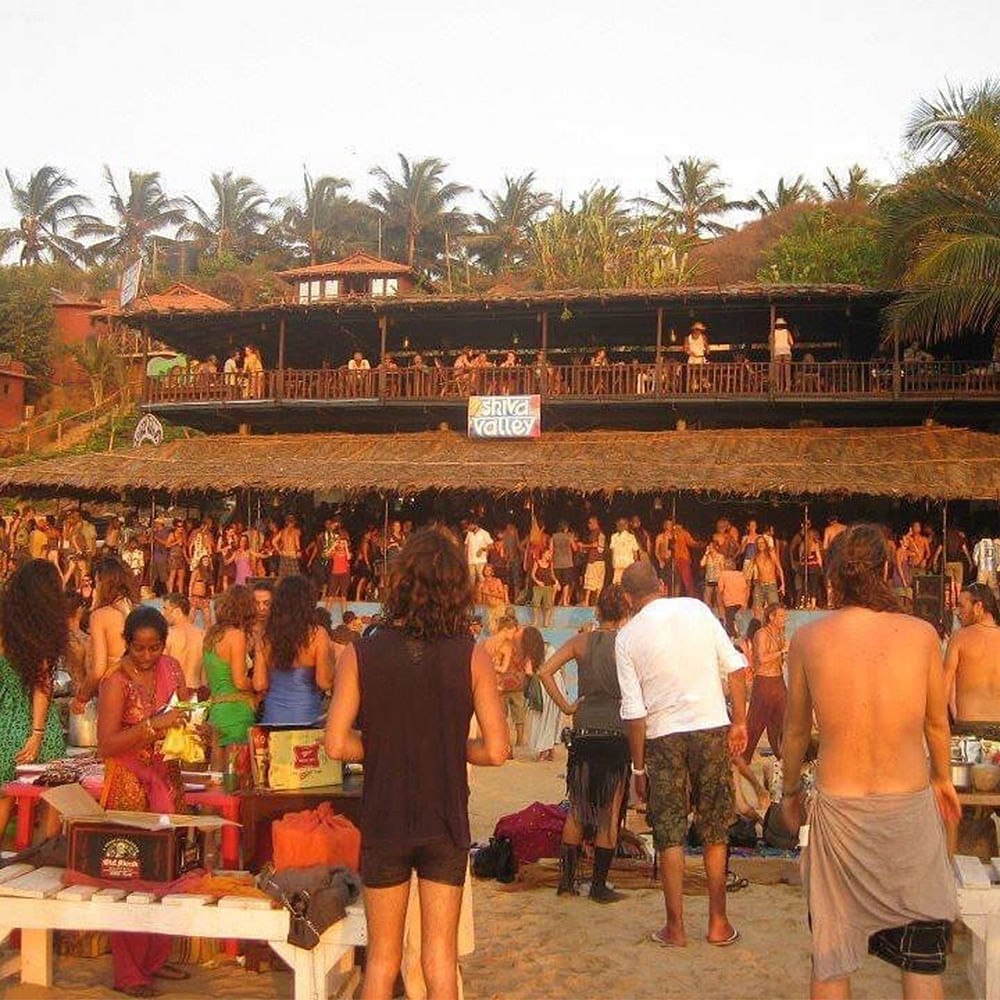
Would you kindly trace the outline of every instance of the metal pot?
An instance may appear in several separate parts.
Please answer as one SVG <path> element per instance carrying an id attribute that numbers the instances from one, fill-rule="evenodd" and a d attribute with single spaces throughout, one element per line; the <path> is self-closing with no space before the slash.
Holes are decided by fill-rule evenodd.
<path id="1" fill-rule="evenodd" d="M 951 762 L 951 780 L 956 789 L 961 790 L 967 789 L 972 785 L 971 774 L 971 765 L 967 763 L 957 762 Z"/>
<path id="2" fill-rule="evenodd" d="M 71 710 L 69 714 L 69 723 L 68 727 L 69 745 L 77 747 L 97 747 L 97 704 L 95 699 L 87 704 L 84 712 L 77 714 Z"/>

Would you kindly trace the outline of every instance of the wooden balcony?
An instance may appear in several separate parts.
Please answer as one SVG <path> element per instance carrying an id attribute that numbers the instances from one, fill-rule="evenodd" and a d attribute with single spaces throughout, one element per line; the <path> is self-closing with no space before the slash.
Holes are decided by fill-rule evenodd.
<path id="1" fill-rule="evenodd" d="M 1000 365 L 981 362 L 874 362 L 795 362 L 785 367 L 764 362 L 715 362 L 699 366 L 675 362 L 592 365 L 545 365 L 459 370 L 450 367 L 406 368 L 358 372 L 340 369 L 266 371 L 258 375 L 177 373 L 145 379 L 144 405 L 150 409 L 218 408 L 251 411 L 278 406 L 350 406 L 461 405 L 471 395 L 505 395 L 540 394 L 550 404 L 665 403 L 772 402 L 851 402 L 905 400 L 914 402 L 1000 400 Z"/>

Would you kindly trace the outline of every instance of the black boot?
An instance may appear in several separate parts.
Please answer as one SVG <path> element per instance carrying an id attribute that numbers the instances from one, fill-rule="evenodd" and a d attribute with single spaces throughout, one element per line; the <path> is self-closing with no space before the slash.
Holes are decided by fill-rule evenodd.
<path id="1" fill-rule="evenodd" d="M 574 882 L 579 850 L 577 846 L 562 844 L 560 855 L 561 876 L 556 895 L 579 895 Z"/>
<path id="2" fill-rule="evenodd" d="M 608 888 L 606 881 L 614 855 L 614 849 L 608 848 L 594 847 L 594 865 L 589 898 L 595 902 L 604 903 L 612 903 L 623 899 L 624 895 Z"/>

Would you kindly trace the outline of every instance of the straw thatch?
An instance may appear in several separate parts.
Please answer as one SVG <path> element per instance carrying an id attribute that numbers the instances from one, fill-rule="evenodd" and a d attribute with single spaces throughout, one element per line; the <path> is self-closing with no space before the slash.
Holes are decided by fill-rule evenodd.
<path id="1" fill-rule="evenodd" d="M 366 434 L 314 434 L 200 437 L 110 454 L 68 455 L 0 471 L 0 492 L 99 495 L 131 490 L 224 494 L 246 488 L 263 491 L 391 491 L 404 494 L 432 489 L 455 490 L 485 489 L 503 492 L 565 488 L 584 493 L 691 491 L 747 496 L 859 495 L 937 499 L 996 499 L 1000 490 L 1000 436 L 944 427 L 904 428 L 670 431 L 666 432 L 546 432 L 540 439 L 520 441 L 477 441 L 452 431 L 388 435 Z"/>

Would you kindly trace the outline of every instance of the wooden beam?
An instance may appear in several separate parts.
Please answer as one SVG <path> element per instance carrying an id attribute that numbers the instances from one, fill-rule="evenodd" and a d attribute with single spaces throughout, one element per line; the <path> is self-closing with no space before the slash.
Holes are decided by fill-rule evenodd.
<path id="1" fill-rule="evenodd" d="M 275 388 L 275 396 L 280 399 L 284 396 L 284 380 L 285 358 L 286 334 L 286 319 L 282 316 L 279 322 L 278 353 L 277 364 L 277 384 Z"/>
<path id="2" fill-rule="evenodd" d="M 893 330 L 893 376 L 892 380 L 893 392 L 893 399 L 899 399 L 901 387 L 900 372 L 900 344 L 898 328 Z"/>
<path id="3" fill-rule="evenodd" d="M 662 306 L 657 308 L 656 335 L 655 374 L 656 385 L 655 386 L 654 394 L 659 395 L 662 384 L 661 366 L 662 356 L 662 347 L 664 324 L 664 310 Z"/>
<path id="4" fill-rule="evenodd" d="M 151 340 L 148 323 L 143 326 L 143 349 L 141 379 L 141 397 L 144 403 L 148 401 L 147 379 L 148 377 L 148 363 Z"/>
<path id="5" fill-rule="evenodd" d="M 380 335 L 380 351 L 378 377 L 378 391 L 380 399 L 385 399 L 386 379 L 385 365 L 387 346 L 387 342 L 389 323 L 389 317 L 385 314 L 381 314 L 378 319 L 378 323 Z"/>
<path id="6" fill-rule="evenodd" d="M 542 310 L 539 314 L 541 329 L 541 350 L 544 355 L 547 352 L 548 344 L 548 311 Z"/>

